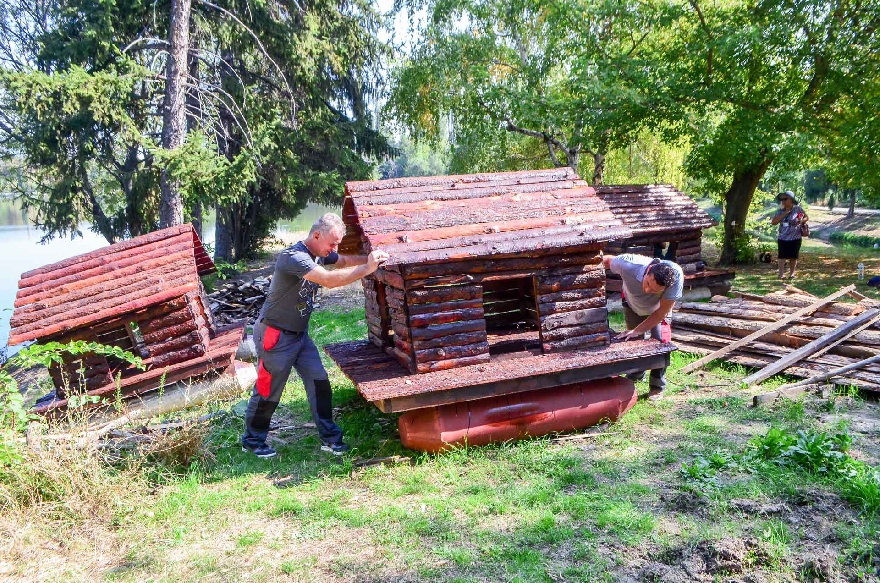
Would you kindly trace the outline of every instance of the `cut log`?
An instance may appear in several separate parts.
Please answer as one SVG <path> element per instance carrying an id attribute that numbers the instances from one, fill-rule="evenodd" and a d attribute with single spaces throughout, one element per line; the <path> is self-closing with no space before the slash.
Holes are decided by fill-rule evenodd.
<path id="1" fill-rule="evenodd" d="M 419 328 L 427 326 L 461 321 L 482 319 L 484 316 L 484 311 L 481 307 L 479 308 L 456 310 L 445 312 L 410 315 L 410 325 L 414 328 Z"/>
<path id="2" fill-rule="evenodd" d="M 485 320 L 480 319 L 476 320 L 471 320 L 454 322 L 445 324 L 431 325 L 424 328 L 411 328 L 411 336 L 413 341 L 426 340 L 448 335 L 455 334 L 486 330 Z"/>
<path id="3" fill-rule="evenodd" d="M 540 317 L 541 327 L 544 330 L 550 330 L 561 327 L 573 326 L 580 324 L 589 324 L 601 321 L 607 321 L 607 308 L 602 307 L 546 316 Z"/>
<path id="4" fill-rule="evenodd" d="M 486 363 L 490 362 L 490 355 L 487 353 L 474 356 L 418 364 L 416 368 L 417 372 L 422 373 L 443 370 L 460 367 Z"/>
<path id="5" fill-rule="evenodd" d="M 483 342 L 487 342 L 487 335 L 485 331 L 477 331 L 465 333 L 448 335 L 426 340 L 418 340 L 414 342 L 414 347 L 417 351 L 443 347 L 446 346 L 458 346 Z"/>
<path id="6" fill-rule="evenodd" d="M 610 343 L 610 336 L 607 331 L 602 333 L 573 337 L 558 341 L 542 343 L 542 349 L 546 352 L 555 352 L 580 348 L 584 348 L 590 346 L 597 346 Z"/>
<path id="7" fill-rule="evenodd" d="M 417 364 L 434 362 L 442 360 L 457 359 L 474 356 L 489 352 L 489 345 L 487 341 L 466 345 L 446 346 L 432 349 L 418 350 L 414 353 Z"/>
<path id="8" fill-rule="evenodd" d="M 785 325 L 802 316 L 811 313 L 820 307 L 830 303 L 835 299 L 844 295 L 856 287 L 851 285 L 803 308 L 777 322 L 772 323 L 758 331 L 720 350 L 713 354 L 708 355 L 689 365 L 683 368 L 681 372 L 688 373 L 698 369 L 708 363 L 740 346 L 744 345 L 753 340 L 757 340 L 768 333 L 780 329 Z"/>

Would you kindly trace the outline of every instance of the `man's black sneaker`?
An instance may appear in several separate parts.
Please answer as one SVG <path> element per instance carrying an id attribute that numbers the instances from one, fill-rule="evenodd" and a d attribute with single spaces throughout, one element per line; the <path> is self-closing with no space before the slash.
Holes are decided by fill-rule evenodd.
<path id="1" fill-rule="evenodd" d="M 344 442 L 330 443 L 322 441 L 321 446 L 321 451 L 329 452 L 334 454 L 340 456 L 350 451 L 350 447 L 346 444 Z"/>
<path id="2" fill-rule="evenodd" d="M 276 450 L 266 444 L 261 445 L 253 448 L 248 446 L 242 445 L 242 451 L 247 452 L 253 453 L 256 457 L 265 459 L 274 457 L 277 453 Z"/>

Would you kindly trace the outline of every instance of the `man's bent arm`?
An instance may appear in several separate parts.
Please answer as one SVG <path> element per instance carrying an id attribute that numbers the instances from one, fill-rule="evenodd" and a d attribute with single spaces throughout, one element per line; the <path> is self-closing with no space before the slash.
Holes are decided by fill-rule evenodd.
<path id="1" fill-rule="evenodd" d="M 631 331 L 630 330 L 631 335 L 639 336 L 650 330 L 660 323 L 669 313 L 674 306 L 675 300 L 661 299 L 659 307 L 641 323 Z"/>
<path id="2" fill-rule="evenodd" d="M 337 269 L 352 267 L 366 264 L 368 260 L 368 255 L 345 255 L 339 254 L 337 262 L 332 266 Z"/>
<path id="3" fill-rule="evenodd" d="M 357 265 L 359 266 L 341 268 L 332 270 L 328 270 L 319 265 L 316 266 L 303 276 L 303 279 L 316 283 L 321 286 L 327 288 L 334 288 L 341 287 L 358 280 L 374 272 L 375 268 L 370 269 L 369 264 Z"/>

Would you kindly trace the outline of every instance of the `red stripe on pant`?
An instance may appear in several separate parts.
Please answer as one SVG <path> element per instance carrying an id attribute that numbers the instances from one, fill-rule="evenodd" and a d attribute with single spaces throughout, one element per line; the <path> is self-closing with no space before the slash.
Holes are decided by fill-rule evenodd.
<path id="1" fill-rule="evenodd" d="M 265 369 L 262 358 L 260 359 L 258 369 L 256 387 L 258 394 L 264 398 L 268 398 L 270 394 L 271 388 L 272 375 Z M 263 349 L 266 351 L 271 350 L 278 342 L 280 338 L 280 330 L 267 326 L 264 334 L 263 343 Z"/>

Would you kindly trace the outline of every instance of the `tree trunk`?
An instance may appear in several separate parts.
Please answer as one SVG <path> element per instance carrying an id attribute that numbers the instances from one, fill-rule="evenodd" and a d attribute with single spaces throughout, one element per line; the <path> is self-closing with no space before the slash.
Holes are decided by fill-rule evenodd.
<path id="1" fill-rule="evenodd" d="M 231 203 L 229 204 L 216 206 L 215 239 L 215 260 L 221 260 L 231 263 L 235 263 L 235 245 L 236 227 L 239 222 L 235 219 L 240 205 Z M 218 137 L 218 151 L 227 158 L 231 162 L 240 150 L 240 146 L 234 137 L 238 135 L 233 115 L 223 100 L 220 106 L 220 121 L 224 130 Z M 221 53 L 222 65 L 220 69 L 221 87 L 227 90 L 227 84 L 233 83 L 234 76 L 227 63 L 233 63 L 234 56 L 230 50 L 225 50 Z"/>
<path id="2" fill-rule="evenodd" d="M 592 180 L 592 186 L 600 186 L 604 184 L 604 177 L 606 157 L 604 152 L 596 152 L 593 154 L 594 164 L 594 168 Z"/>
<path id="3" fill-rule="evenodd" d="M 167 150 L 173 150 L 183 145 L 186 135 L 186 77 L 188 66 L 187 60 L 189 49 L 189 29 L 191 6 L 191 0 L 172 0 L 169 36 L 169 51 L 166 72 L 166 83 L 163 119 L 162 146 Z M 183 224 L 183 202 L 179 183 L 171 179 L 164 168 L 161 175 L 160 228 Z"/>
<path id="4" fill-rule="evenodd" d="M 736 174 L 730 187 L 725 196 L 724 235 L 724 241 L 720 259 L 721 264 L 733 264 L 737 262 L 737 241 L 741 239 L 744 234 L 749 207 L 758 184 L 772 161 L 764 160 Z"/>
<path id="5" fill-rule="evenodd" d="M 854 212 L 856 200 L 856 189 L 849 189 L 849 193 L 850 197 L 849 206 L 846 218 L 854 218 Z"/>
<path id="6" fill-rule="evenodd" d="M 579 162 L 580 152 L 578 148 L 566 148 L 565 152 L 566 156 L 567 165 L 573 169 L 576 174 L 578 171 L 578 166 Z"/>
<path id="7" fill-rule="evenodd" d="M 231 226 L 231 211 L 230 206 L 216 205 L 216 212 L 215 233 L 214 254 L 214 261 L 224 261 L 228 263 L 234 263 L 233 258 L 233 253 L 232 236 L 233 230 Z"/>
<path id="8" fill-rule="evenodd" d="M 186 102 L 186 123 L 187 133 L 196 130 L 201 119 L 201 109 L 199 100 L 195 89 L 192 88 L 187 91 Z M 201 200 L 194 200 L 190 209 L 191 222 L 201 239 L 203 236 L 203 208 Z M 199 62 L 198 57 L 195 51 L 190 51 L 188 57 L 188 67 L 189 77 L 194 86 L 199 80 Z"/>

